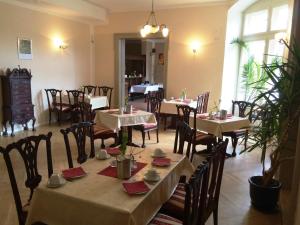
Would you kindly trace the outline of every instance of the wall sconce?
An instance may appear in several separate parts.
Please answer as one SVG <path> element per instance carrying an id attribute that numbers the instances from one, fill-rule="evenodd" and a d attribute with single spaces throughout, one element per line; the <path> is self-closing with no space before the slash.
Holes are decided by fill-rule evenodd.
<path id="1" fill-rule="evenodd" d="M 58 48 L 63 50 L 69 47 L 68 46 L 61 38 L 56 37 L 56 38 L 53 39 L 54 45 Z"/>
<path id="2" fill-rule="evenodd" d="M 190 46 L 194 54 L 197 54 L 199 52 L 200 48 L 201 45 L 199 41 L 194 41 L 192 42 L 191 42 Z"/>

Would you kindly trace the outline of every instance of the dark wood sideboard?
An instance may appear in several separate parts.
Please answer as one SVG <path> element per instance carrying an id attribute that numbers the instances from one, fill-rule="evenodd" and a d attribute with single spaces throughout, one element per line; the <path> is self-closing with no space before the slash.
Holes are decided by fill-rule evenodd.
<path id="1" fill-rule="evenodd" d="M 7 130 L 7 123 L 9 123 L 11 127 L 11 136 L 14 136 L 14 124 L 21 124 L 24 128 L 24 130 L 28 130 L 28 126 L 27 123 L 32 119 L 32 130 L 35 130 L 34 126 L 36 120 L 34 116 L 34 105 L 32 104 L 31 89 L 31 72 L 26 69 L 16 68 L 12 70 L 7 69 L 5 75 L 1 77 L 2 86 L 3 108 L 3 124 L 4 130 L 3 135 L 6 136 L 8 135 Z"/>

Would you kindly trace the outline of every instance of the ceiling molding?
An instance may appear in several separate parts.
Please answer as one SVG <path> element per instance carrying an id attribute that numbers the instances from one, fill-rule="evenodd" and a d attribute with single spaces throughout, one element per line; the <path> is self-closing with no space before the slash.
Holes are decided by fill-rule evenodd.
<path id="1" fill-rule="evenodd" d="M 79 0 L 72 0 L 72 4 L 67 0 L 42 0 L 36 1 L 12 0 L 0 0 L 2 2 L 40 12 L 56 16 L 82 23 L 95 25 L 102 24 L 107 24 L 107 12 L 105 9 L 91 5 L 92 4 Z"/>

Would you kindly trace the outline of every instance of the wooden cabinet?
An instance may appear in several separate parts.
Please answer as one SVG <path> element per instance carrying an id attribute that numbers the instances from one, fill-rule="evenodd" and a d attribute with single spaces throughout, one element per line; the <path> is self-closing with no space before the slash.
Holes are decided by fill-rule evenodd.
<path id="1" fill-rule="evenodd" d="M 3 124 L 4 130 L 3 135 L 6 136 L 7 134 L 7 123 L 9 123 L 11 127 L 11 136 L 14 136 L 14 124 L 20 124 L 24 127 L 24 131 L 28 129 L 27 123 L 32 119 L 32 129 L 34 130 L 35 119 L 34 114 L 34 105 L 32 104 L 31 89 L 31 73 L 26 69 L 16 68 L 12 70 L 8 69 L 7 70 L 4 76 L 1 76 L 2 87 L 3 109 Z"/>

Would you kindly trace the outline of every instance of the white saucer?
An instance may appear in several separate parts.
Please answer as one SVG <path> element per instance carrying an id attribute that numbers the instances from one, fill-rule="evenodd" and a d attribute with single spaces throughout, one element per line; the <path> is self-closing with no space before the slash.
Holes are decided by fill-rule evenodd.
<path id="1" fill-rule="evenodd" d="M 118 161 L 114 160 L 110 162 L 110 166 L 113 167 L 117 167 L 117 162 Z"/>
<path id="2" fill-rule="evenodd" d="M 144 180 L 147 181 L 152 182 L 156 182 L 160 180 L 160 176 L 157 174 L 157 176 L 149 178 L 147 175 L 144 175 Z"/>
<path id="3" fill-rule="evenodd" d="M 152 152 L 151 157 L 156 158 L 162 158 L 166 157 L 166 153 L 163 153 L 159 155 L 154 155 L 154 152 L 153 154 Z"/>
<path id="4" fill-rule="evenodd" d="M 63 178 L 61 178 L 61 183 L 57 184 L 51 184 L 49 179 L 48 181 L 47 184 L 48 189 L 49 188 L 57 188 L 64 185 L 66 182 L 67 181 Z"/>
<path id="5" fill-rule="evenodd" d="M 96 159 L 101 160 L 105 160 L 111 158 L 111 157 L 108 153 L 107 156 L 105 158 L 101 158 L 96 156 Z"/>

